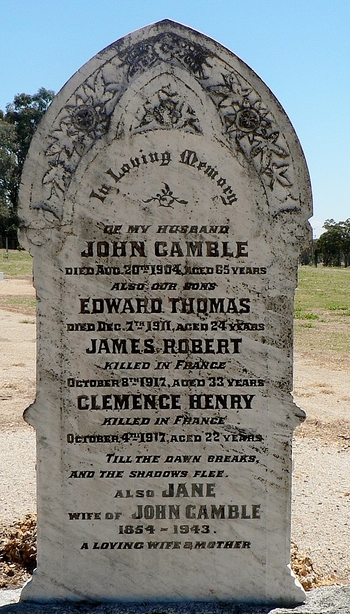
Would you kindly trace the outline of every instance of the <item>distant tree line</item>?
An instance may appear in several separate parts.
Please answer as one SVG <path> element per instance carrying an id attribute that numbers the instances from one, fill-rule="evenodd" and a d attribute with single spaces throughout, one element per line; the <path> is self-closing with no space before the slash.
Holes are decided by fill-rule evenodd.
<path id="1" fill-rule="evenodd" d="M 350 217 L 344 221 L 335 222 L 333 219 L 326 220 L 323 226 L 326 231 L 318 238 L 314 247 L 315 261 L 316 267 L 318 262 L 322 262 L 324 266 L 340 266 L 344 265 L 346 267 L 350 265 Z"/>
<path id="2" fill-rule="evenodd" d="M 18 195 L 21 175 L 24 163 L 32 137 L 41 119 L 54 97 L 53 91 L 41 87 L 35 95 L 21 94 L 15 96 L 13 102 L 8 104 L 5 112 L 0 110 L 0 248 L 8 245 L 9 249 L 14 249 L 18 247 L 17 231 L 18 227 Z"/>
<path id="3" fill-rule="evenodd" d="M 344 221 L 337 222 L 333 219 L 329 219 L 324 222 L 323 227 L 325 231 L 318 239 L 313 241 L 306 250 L 302 252 L 300 260 L 302 264 L 313 264 L 316 266 L 321 263 L 325 266 L 330 267 L 350 266 L 350 217 Z"/>

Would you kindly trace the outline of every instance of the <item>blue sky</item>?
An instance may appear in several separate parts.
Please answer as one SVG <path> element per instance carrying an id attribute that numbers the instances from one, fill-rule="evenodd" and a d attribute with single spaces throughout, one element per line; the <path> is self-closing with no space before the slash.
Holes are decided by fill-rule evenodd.
<path id="1" fill-rule="evenodd" d="M 0 42 L 0 109 L 4 110 L 7 103 L 12 101 L 15 94 L 23 92 L 33 94 L 42 86 L 57 92 L 75 71 L 99 51 L 122 36 L 147 24 L 166 18 L 181 22 L 217 40 L 243 59 L 266 83 L 277 97 L 291 119 L 305 153 L 311 176 L 314 198 L 314 215 L 312 222 L 317 236 L 325 219 L 332 218 L 338 221 L 350 218 L 350 0 L 137 0 L 133 2 L 128 0 L 0 0 L 1 31 Z"/>

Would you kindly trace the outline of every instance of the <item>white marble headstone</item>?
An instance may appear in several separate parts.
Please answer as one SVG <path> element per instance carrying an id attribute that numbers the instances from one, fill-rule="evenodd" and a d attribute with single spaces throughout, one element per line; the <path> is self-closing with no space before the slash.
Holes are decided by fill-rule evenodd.
<path id="1" fill-rule="evenodd" d="M 37 399 L 24 415 L 36 429 L 38 462 L 38 569 L 22 594 L 22 600 L 207 601 L 240 601 L 289 604 L 303 601 L 304 593 L 290 570 L 291 442 L 293 430 L 305 416 L 292 402 L 292 318 L 299 249 L 307 234 L 312 200 L 304 156 L 287 115 L 262 81 L 235 55 L 203 35 L 171 21 L 163 21 L 124 37 L 98 54 L 70 79 L 54 100 L 34 138 L 25 167 L 21 191 L 21 241 L 34 257 L 35 285 L 39 299 Z"/>

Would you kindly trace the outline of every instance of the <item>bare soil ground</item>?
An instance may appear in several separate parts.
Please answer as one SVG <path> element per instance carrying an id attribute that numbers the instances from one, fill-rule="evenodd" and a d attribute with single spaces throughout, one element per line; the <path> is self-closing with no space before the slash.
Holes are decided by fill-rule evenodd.
<path id="1" fill-rule="evenodd" d="M 295 430 L 292 519 L 293 559 L 294 567 L 306 588 L 333 583 L 350 585 L 350 420 L 349 413 L 350 391 L 350 358 L 342 352 L 310 349 L 307 339 L 297 337 L 296 342 L 294 371 L 295 377 L 294 394 L 295 402 L 307 412 L 307 420 Z M 36 503 L 35 476 L 35 432 L 23 421 L 22 412 L 35 398 L 35 312 L 33 304 L 34 294 L 31 279 L 4 279 L 0 284 L 0 398 L 1 402 L 0 427 L 0 588 L 20 586 L 26 577 L 22 567 L 15 560 L 30 558 L 33 552 L 33 517 L 29 516 L 24 520 L 25 515 L 35 513 Z M 346 318 L 339 318 L 331 323 L 333 332 L 350 335 Z M 2 554 L 6 549 L 18 552 L 9 564 Z M 326 335 L 330 324 L 323 324 Z"/>

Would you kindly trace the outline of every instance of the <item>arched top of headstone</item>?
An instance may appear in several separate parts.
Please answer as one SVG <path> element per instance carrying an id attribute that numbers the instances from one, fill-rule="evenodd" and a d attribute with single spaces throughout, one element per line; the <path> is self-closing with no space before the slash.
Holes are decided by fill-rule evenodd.
<path id="1" fill-rule="evenodd" d="M 305 233 L 306 223 L 311 214 L 311 193 L 308 173 L 301 147 L 286 113 L 264 82 L 238 57 L 215 41 L 185 26 L 169 20 L 163 20 L 124 37 L 101 51 L 72 76 L 53 101 L 33 139 L 23 176 L 21 199 L 25 212 L 20 208 L 20 214 L 30 243 L 39 243 L 50 227 L 58 227 L 70 218 L 70 205 L 65 205 L 66 193 L 82 161 L 92 150 L 116 139 L 122 144 L 138 134 L 150 131 L 175 131 L 194 134 L 198 139 L 209 137 L 220 143 L 254 175 L 258 177 L 265 192 L 273 222 L 277 219 L 281 222 L 291 214 L 299 229 L 290 224 L 291 232 L 300 240 Z"/>

